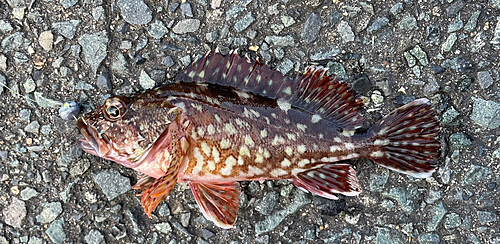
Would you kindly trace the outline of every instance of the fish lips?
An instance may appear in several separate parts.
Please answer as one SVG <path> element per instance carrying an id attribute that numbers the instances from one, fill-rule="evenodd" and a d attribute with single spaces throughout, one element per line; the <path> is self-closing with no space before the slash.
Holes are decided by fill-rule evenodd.
<path id="1" fill-rule="evenodd" d="M 80 118 L 77 123 L 83 138 L 78 139 L 76 143 L 78 147 L 79 147 L 86 152 L 99 157 L 103 157 L 109 150 L 108 141 L 104 140 L 107 138 L 99 138 L 97 131 L 86 123 L 84 119 Z"/>

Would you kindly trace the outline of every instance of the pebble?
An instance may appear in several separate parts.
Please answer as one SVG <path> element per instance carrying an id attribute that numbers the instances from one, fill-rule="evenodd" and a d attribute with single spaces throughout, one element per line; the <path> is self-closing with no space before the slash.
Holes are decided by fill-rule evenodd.
<path id="1" fill-rule="evenodd" d="M 498 216 L 497 214 L 493 212 L 481 211 L 477 211 L 477 215 L 480 223 L 482 224 L 480 225 L 487 225 L 488 223 L 495 222 L 498 220 Z"/>
<path id="2" fill-rule="evenodd" d="M 32 198 L 37 196 L 38 194 L 38 193 L 35 189 L 28 187 L 24 189 L 20 192 L 21 199 L 24 201 L 26 201 Z"/>
<path id="3" fill-rule="evenodd" d="M 452 59 L 448 59 L 444 60 L 441 66 L 445 68 L 450 68 L 456 70 L 460 72 L 464 72 L 465 73 L 470 72 L 473 70 L 473 66 L 471 62 L 466 58 L 462 56 L 458 56 L 458 57 Z"/>
<path id="4" fill-rule="evenodd" d="M 255 230 L 257 234 L 261 234 L 272 230 L 278 226 L 285 218 L 291 214 L 295 213 L 297 211 L 303 206 L 310 203 L 311 201 L 307 196 L 307 194 L 301 191 L 296 191 L 295 193 L 293 202 L 284 209 L 276 212 L 271 215 L 266 216 L 266 218 L 262 221 L 257 222 L 255 225 Z"/>
<path id="5" fill-rule="evenodd" d="M 477 73 L 477 79 L 480 85 L 483 89 L 486 89 L 490 87 L 493 83 L 494 82 L 493 79 L 488 71 L 481 71 Z"/>
<path id="6" fill-rule="evenodd" d="M 472 144 L 472 142 L 465 134 L 460 132 L 457 132 L 450 135 L 449 140 L 449 145 L 452 150 L 457 150 L 464 149 L 468 147 Z"/>
<path id="7" fill-rule="evenodd" d="M 389 19 L 385 17 L 378 17 L 372 24 L 372 25 L 367 28 L 367 32 L 371 34 L 380 30 L 385 27 L 389 23 Z"/>
<path id="8" fill-rule="evenodd" d="M 16 32 L 4 38 L 1 43 L 1 47 L 4 49 L 4 53 L 6 51 L 15 51 L 23 49 L 27 49 L 31 42 L 30 40 L 24 37 L 24 33 L 20 32 Z"/>
<path id="9" fill-rule="evenodd" d="M 351 42 L 355 40 L 355 36 L 350 25 L 345 21 L 340 21 L 340 22 L 337 26 L 337 31 L 341 37 L 343 41 L 344 42 L 346 43 Z"/>
<path id="10" fill-rule="evenodd" d="M 328 62 L 327 66 L 328 68 L 328 74 L 330 75 L 332 74 L 339 78 L 343 80 L 347 80 L 348 78 L 348 76 L 343 65 L 344 64 L 342 64 L 338 62 Z"/>
<path id="11" fill-rule="evenodd" d="M 377 244 L 384 244 L 388 243 L 395 244 L 403 244 L 408 243 L 408 238 L 401 232 L 397 230 L 388 228 L 380 227 L 376 227 L 377 231 L 375 242 Z"/>
<path id="12" fill-rule="evenodd" d="M 444 112 L 441 118 L 441 122 L 445 125 L 449 125 L 453 120 L 461 114 L 457 111 L 455 109 L 453 106 L 451 106 Z"/>
<path id="13" fill-rule="evenodd" d="M 123 75 L 127 75 L 128 73 L 128 69 L 126 66 L 127 62 L 123 54 L 122 53 L 118 53 L 116 57 L 117 58 L 112 59 L 111 70 L 119 74 Z"/>
<path id="14" fill-rule="evenodd" d="M 419 45 L 416 45 L 411 51 L 410 49 L 410 53 L 418 60 L 421 65 L 425 66 L 429 65 L 428 64 L 427 54 L 423 51 Z"/>
<path id="15" fill-rule="evenodd" d="M 64 230 L 64 218 L 61 218 L 56 220 L 47 228 L 46 233 L 49 237 L 51 241 L 58 244 L 63 243 L 66 239 L 66 234 Z"/>
<path id="16" fill-rule="evenodd" d="M 30 121 L 31 114 L 31 110 L 27 109 L 22 109 L 19 113 L 19 117 L 20 119 L 29 123 Z"/>
<path id="17" fill-rule="evenodd" d="M 191 57 L 188 55 L 181 57 L 179 60 L 181 64 L 185 67 L 191 64 Z"/>
<path id="18" fill-rule="evenodd" d="M 295 46 L 294 39 L 291 35 L 286 35 L 288 36 L 267 36 L 266 35 L 265 40 L 268 44 L 272 44 L 276 46 L 284 47 L 289 46 Z"/>
<path id="19" fill-rule="evenodd" d="M 80 111 L 80 107 L 76 102 L 72 101 L 67 101 L 69 102 L 64 102 L 59 109 L 59 117 L 63 119 L 64 120 L 74 120 L 79 115 Z"/>
<path id="20" fill-rule="evenodd" d="M 107 169 L 109 170 L 104 170 L 98 173 L 93 175 L 94 180 L 99 187 L 100 187 L 107 198 L 110 201 L 131 189 L 130 183 L 130 179 L 121 175 L 118 171 L 111 169 Z"/>
<path id="21" fill-rule="evenodd" d="M 279 198 L 279 193 L 278 193 L 274 191 L 273 192 L 269 192 L 261 201 L 259 205 L 256 206 L 256 210 L 263 215 L 267 215 L 271 214 L 275 207 L 278 202 Z"/>
<path id="22" fill-rule="evenodd" d="M 427 35 L 426 36 L 426 43 L 431 44 L 436 44 L 440 43 L 440 39 L 441 33 L 440 27 L 436 25 L 437 26 L 430 25 L 432 26 L 428 26 L 426 30 Z"/>
<path id="23" fill-rule="evenodd" d="M 150 25 L 147 29 L 148 33 L 154 38 L 156 39 L 160 39 L 168 33 L 168 29 L 165 26 L 162 21 L 158 20 L 155 20 L 154 22 L 150 24 Z"/>
<path id="24" fill-rule="evenodd" d="M 463 0 L 458 0 L 453 3 L 448 7 L 447 7 L 446 11 L 448 19 L 449 18 L 451 18 L 458 14 L 460 11 L 465 5 L 464 1 Z"/>
<path id="25" fill-rule="evenodd" d="M 453 22 L 451 22 L 448 26 L 447 32 L 449 33 L 454 32 L 461 29 L 464 25 L 463 22 L 460 17 L 460 14 L 458 14 L 458 15 Z"/>
<path id="26" fill-rule="evenodd" d="M 437 93 L 439 90 L 440 86 L 437 82 L 435 77 L 434 76 L 430 76 L 428 80 L 424 86 L 423 90 L 424 92 L 424 94 L 429 95 Z"/>
<path id="27" fill-rule="evenodd" d="M 490 129 L 497 129 L 500 125 L 500 103 L 494 102 L 495 101 L 484 100 L 480 98 L 476 97 L 472 97 L 473 103 L 473 109 L 472 114 L 470 117 L 473 121 L 483 127 Z"/>
<path id="28" fill-rule="evenodd" d="M 341 50 L 337 48 L 333 47 L 331 48 L 324 48 L 319 50 L 310 56 L 311 61 L 319 61 L 324 60 L 333 59 L 340 54 Z"/>
<path id="29" fill-rule="evenodd" d="M 5 160 L 8 158 L 8 151 L 0 151 L 0 159 Z"/>
<path id="30" fill-rule="evenodd" d="M 169 233 L 173 230 L 172 229 L 169 223 L 167 222 L 161 222 L 163 223 L 158 223 L 153 226 L 157 229 L 155 230 L 157 230 L 164 234 L 171 234 Z"/>
<path id="31" fill-rule="evenodd" d="M 164 65 L 168 67 L 172 67 L 175 63 L 172 58 L 171 56 L 166 56 L 168 57 L 163 58 L 161 63 L 163 64 L 161 65 Z"/>
<path id="32" fill-rule="evenodd" d="M 39 131 L 40 125 L 38 121 L 34 121 L 30 123 L 24 128 L 25 131 L 30 133 L 37 134 Z"/>
<path id="33" fill-rule="evenodd" d="M 389 192 L 383 192 L 382 195 L 388 198 L 395 200 L 403 211 L 407 213 L 409 213 L 413 212 L 416 206 L 415 199 L 417 199 L 418 195 L 419 195 L 417 189 L 418 188 L 412 188 L 406 189 L 399 187 L 394 187 L 389 189 Z"/>
<path id="34" fill-rule="evenodd" d="M 182 3 L 180 6 L 181 12 L 182 10 L 182 15 L 186 17 L 192 18 L 193 16 L 191 5 L 189 3 L 185 2 L 186 3 Z"/>
<path id="35" fill-rule="evenodd" d="M 423 233 L 418 236 L 418 240 L 420 244 L 439 244 L 440 242 L 440 238 L 438 234 L 432 233 Z"/>
<path id="36" fill-rule="evenodd" d="M 120 8 L 123 19 L 128 23 L 134 25 L 145 25 L 149 23 L 152 19 L 152 12 L 143 0 L 119 0 L 118 3 L 118 7 Z"/>
<path id="37" fill-rule="evenodd" d="M 284 60 L 277 65 L 276 69 L 280 72 L 285 75 L 286 74 L 293 69 L 294 65 L 294 64 L 290 59 L 286 58 Z"/>
<path id="38" fill-rule="evenodd" d="M 100 244 L 104 242 L 104 236 L 98 230 L 94 229 L 92 229 L 85 237 L 85 242 L 86 240 L 87 244 Z"/>
<path id="39" fill-rule="evenodd" d="M 384 174 L 381 175 L 372 173 L 370 176 L 369 184 L 369 188 L 371 192 L 382 192 L 385 187 L 385 185 L 387 182 L 389 175 L 389 171 L 385 170 Z"/>
<path id="40" fill-rule="evenodd" d="M 51 31 L 49 29 L 48 31 L 44 31 L 40 33 L 39 39 L 39 43 L 42 48 L 46 51 L 48 51 L 52 50 L 54 37 Z"/>
<path id="41" fill-rule="evenodd" d="M 391 14 L 395 15 L 395 16 L 402 12 L 403 8 L 403 4 L 401 3 L 397 3 L 393 5 L 390 10 Z"/>
<path id="42" fill-rule="evenodd" d="M 317 37 L 319 33 L 321 26 L 321 21 L 318 15 L 314 13 L 311 13 L 308 17 L 301 31 L 300 35 L 302 39 L 303 40 L 308 43 L 310 43 L 314 41 Z"/>
<path id="43" fill-rule="evenodd" d="M 179 7 L 180 3 L 176 2 L 175 2 L 171 4 L 170 4 L 168 8 L 169 11 L 172 12 L 173 12 Z"/>
<path id="44" fill-rule="evenodd" d="M 111 78 L 111 74 L 109 73 L 102 73 L 97 77 L 97 81 L 96 83 L 98 87 L 102 89 L 107 91 L 111 91 L 112 89 Z"/>
<path id="45" fill-rule="evenodd" d="M 444 226 L 447 229 L 453 229 L 459 227 L 461 224 L 462 223 L 460 215 L 459 215 L 456 213 L 449 213 L 451 214 L 447 214 L 445 219 Z"/>
<path id="46" fill-rule="evenodd" d="M 67 9 L 75 5 L 78 1 L 79 0 L 59 0 L 59 3 L 64 7 L 62 8 Z"/>
<path id="47" fill-rule="evenodd" d="M 431 221 L 428 222 L 427 226 L 427 230 L 430 231 L 435 231 L 437 227 L 446 213 L 447 211 L 442 202 L 439 202 L 434 208 L 430 209 L 429 214 L 432 218 Z"/>
<path id="48" fill-rule="evenodd" d="M 250 26 L 255 20 L 255 19 L 251 12 L 250 12 L 246 15 L 235 24 L 234 27 L 236 31 L 237 32 L 241 32 Z"/>
<path id="49" fill-rule="evenodd" d="M 280 17 L 281 21 L 284 26 L 285 27 L 289 27 L 296 23 L 296 22 L 293 17 L 287 16 L 288 15 L 284 15 Z"/>
<path id="50" fill-rule="evenodd" d="M 465 175 L 465 176 L 462 182 L 462 185 L 471 185 L 475 184 L 490 174 L 491 174 L 491 170 L 487 167 L 472 164 L 471 166 Z"/>
<path id="51" fill-rule="evenodd" d="M 471 32 L 476 28 L 479 15 L 482 13 L 480 12 L 482 11 L 478 10 L 471 15 L 468 21 L 464 27 L 464 30 L 468 32 Z"/>
<path id="52" fill-rule="evenodd" d="M 235 5 L 226 11 L 226 21 L 228 21 L 235 18 L 239 15 L 239 13 L 243 11 L 244 9 L 243 7 L 236 5 Z"/>
<path id="53" fill-rule="evenodd" d="M 36 221 L 42 224 L 49 223 L 50 223 L 56 219 L 62 212 L 63 211 L 62 206 L 60 202 L 49 202 L 51 203 L 46 203 L 42 204 L 43 209 L 40 214 L 36 216 Z"/>
<path id="54" fill-rule="evenodd" d="M 109 40 L 107 36 L 107 32 L 105 31 L 95 33 L 91 34 L 83 34 L 78 40 L 78 42 L 82 48 L 85 62 L 91 66 L 92 70 L 92 74 L 95 76 L 98 68 L 101 62 L 103 61 L 107 54 L 107 44 Z"/>
<path id="55" fill-rule="evenodd" d="M 23 219 L 25 218 L 27 212 L 26 209 L 25 202 L 16 198 L 17 197 L 12 197 L 11 202 L 9 205 L 2 210 L 3 218 L 4 223 L 11 226 L 15 228 L 21 228 Z"/>
<path id="56" fill-rule="evenodd" d="M 144 90 L 148 90 L 154 88 L 155 86 L 155 81 L 152 79 L 150 77 L 144 70 L 142 70 L 139 79 L 139 83 Z"/>
<path id="57" fill-rule="evenodd" d="M 34 237 L 36 236 L 31 236 L 29 239 L 28 244 L 43 244 L 45 243 L 42 238 Z"/>
<path id="58" fill-rule="evenodd" d="M 182 34 L 194 32 L 198 30 L 200 26 L 201 23 L 200 20 L 196 19 L 186 19 L 179 21 L 172 29 L 173 32 L 177 34 Z"/>
<path id="59" fill-rule="evenodd" d="M 4 32 L 5 33 L 12 31 L 13 29 L 12 25 L 8 22 L 2 19 L 0 19 L 0 31 Z"/>
<path id="60" fill-rule="evenodd" d="M 61 22 L 57 22 L 52 24 L 52 28 L 56 29 L 58 33 L 65 37 L 65 38 L 72 39 L 74 38 L 78 25 L 82 22 L 79 20 L 68 20 L 70 21 Z"/>
<path id="61" fill-rule="evenodd" d="M 170 211 L 169 207 L 167 203 L 163 203 L 159 209 L 158 214 L 163 217 L 166 217 L 170 215 Z"/>
<path id="62" fill-rule="evenodd" d="M 413 15 L 408 13 L 409 14 L 405 14 L 401 21 L 398 24 L 398 28 L 402 30 L 413 30 L 418 28 L 416 19 L 415 18 Z"/>
<path id="63" fill-rule="evenodd" d="M 451 33 L 446 40 L 441 46 L 441 51 L 442 53 L 449 52 L 451 50 L 457 39 L 457 34 L 455 33 Z"/>

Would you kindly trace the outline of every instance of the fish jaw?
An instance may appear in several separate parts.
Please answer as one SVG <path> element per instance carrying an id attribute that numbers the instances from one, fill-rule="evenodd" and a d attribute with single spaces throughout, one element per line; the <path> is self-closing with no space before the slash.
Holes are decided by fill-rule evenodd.
<path id="1" fill-rule="evenodd" d="M 108 141 L 98 135 L 98 133 L 94 128 L 87 124 L 86 120 L 82 116 L 77 122 L 77 124 L 83 137 L 77 140 L 77 146 L 86 152 L 99 157 L 104 157 L 110 150 L 110 146 Z"/>

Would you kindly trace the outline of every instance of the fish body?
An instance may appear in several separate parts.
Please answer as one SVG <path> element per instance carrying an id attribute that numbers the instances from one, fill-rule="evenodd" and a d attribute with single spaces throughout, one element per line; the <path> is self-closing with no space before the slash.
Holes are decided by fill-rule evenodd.
<path id="1" fill-rule="evenodd" d="M 158 88 L 132 98 L 110 97 L 103 106 L 79 119 L 78 125 L 84 137 L 78 141 L 78 145 L 87 152 L 119 163 L 127 167 L 135 169 L 143 174 L 134 188 L 142 191 L 142 202 L 147 215 L 171 192 L 177 181 L 188 183 L 204 216 L 223 228 L 231 227 L 236 220 L 240 192 L 239 181 L 274 179 L 288 179 L 298 187 L 326 198 L 337 199 L 336 193 L 351 196 L 361 193 L 355 171 L 350 164 L 336 162 L 354 158 L 369 158 L 385 167 L 417 177 L 429 177 L 435 169 L 440 153 L 440 143 L 438 139 L 439 123 L 428 99 L 419 99 L 397 109 L 388 115 L 363 134 L 354 133 L 364 123 L 360 113 L 362 106 L 353 94 L 347 84 L 327 75 L 325 69 L 312 67 L 306 70 L 305 74 L 295 78 L 287 77 L 255 61 L 233 54 L 222 56 L 216 52 L 197 61 L 177 76 L 177 82 Z"/>

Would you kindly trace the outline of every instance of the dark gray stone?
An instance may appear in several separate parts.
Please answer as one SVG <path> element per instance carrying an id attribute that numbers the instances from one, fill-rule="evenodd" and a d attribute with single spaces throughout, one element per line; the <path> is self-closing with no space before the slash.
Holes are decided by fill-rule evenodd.
<path id="1" fill-rule="evenodd" d="M 66 239 L 66 234 L 64 230 L 64 220 L 65 219 L 61 218 L 56 220 L 47 228 L 46 233 L 49 237 L 51 241 L 58 244 L 63 243 Z"/>
<path id="2" fill-rule="evenodd" d="M 435 231 L 437 227 L 446 213 L 447 211 L 442 202 L 439 202 L 436 206 L 431 209 L 430 208 L 429 215 L 431 216 L 431 220 L 428 222 L 427 226 L 427 230 L 430 231 Z"/>
<path id="3" fill-rule="evenodd" d="M 418 195 L 418 192 L 416 188 L 405 189 L 400 187 L 389 188 L 389 192 L 383 192 L 382 195 L 398 202 L 398 204 L 402 210 L 408 213 L 409 213 L 413 212 L 416 206 L 416 202 L 415 201 Z"/>
<path id="4" fill-rule="evenodd" d="M 460 17 L 460 14 L 458 14 L 458 15 L 453 22 L 452 22 L 448 25 L 448 29 L 447 32 L 449 33 L 454 32 L 461 29 L 464 25 L 463 22 Z"/>
<path id="5" fill-rule="evenodd" d="M 403 18 L 398 24 L 398 28 L 404 30 L 413 30 L 418 28 L 417 23 L 417 22 L 414 16 L 408 13 Z"/>
<path id="6" fill-rule="evenodd" d="M 472 144 L 472 142 L 464 133 L 459 132 L 452 134 L 449 138 L 450 148 L 453 150 L 457 150 L 464 149 L 468 147 Z"/>
<path id="7" fill-rule="evenodd" d="M 341 50 L 337 48 L 333 47 L 331 48 L 323 48 L 319 50 L 310 56 L 311 61 L 319 61 L 323 60 L 332 59 L 338 55 L 340 54 Z"/>
<path id="8" fill-rule="evenodd" d="M 62 212 L 63 211 L 62 206 L 60 202 L 49 202 L 51 203 L 46 203 L 42 204 L 43 209 L 40 214 L 36 216 L 36 218 L 37 222 L 43 224 L 50 223 L 56 219 Z"/>
<path id="9" fill-rule="evenodd" d="M 185 19 L 180 21 L 173 27 L 172 31 L 177 34 L 183 34 L 197 31 L 199 28 L 201 23 L 200 20 L 196 19 Z"/>
<path id="10" fill-rule="evenodd" d="M 491 76 L 489 71 L 481 71 L 477 73 L 477 79 L 482 88 L 485 89 L 489 88 L 493 83 L 494 82 L 492 77 Z"/>
<path id="11" fill-rule="evenodd" d="M 189 17 L 189 18 L 193 17 L 193 14 L 191 6 L 189 3 L 185 2 L 186 3 L 182 3 L 180 6 L 182 13 L 185 17 Z"/>
<path id="12" fill-rule="evenodd" d="M 469 185 L 476 184 L 481 180 L 490 174 L 491 174 L 491 170 L 487 167 L 472 164 L 468 171 L 467 172 L 462 183 L 464 185 Z"/>
<path id="13" fill-rule="evenodd" d="M 165 26 L 162 21 L 158 20 L 156 20 L 152 23 L 151 23 L 147 29 L 148 33 L 154 38 L 156 39 L 160 39 L 165 35 L 168 33 L 168 29 Z"/>
<path id="14" fill-rule="evenodd" d="M 280 47 L 290 46 L 294 46 L 294 38 L 290 35 L 286 35 L 288 36 L 267 36 L 266 35 L 265 40 L 268 44 L 272 44 L 276 46 L 282 46 Z"/>
<path id="15" fill-rule="evenodd" d="M 152 19 L 152 12 L 148 6 L 147 6 L 143 0 L 118 0 L 118 6 L 125 21 L 130 24 L 137 25 L 144 25 L 149 23 Z"/>
<path id="16" fill-rule="evenodd" d="M 314 41 L 317 37 L 319 33 L 321 26 L 321 21 L 318 15 L 314 13 L 311 13 L 305 23 L 300 34 L 302 39 L 303 40 L 308 43 L 310 43 Z"/>
<path id="17" fill-rule="evenodd" d="M 75 5 L 78 1 L 79 0 L 59 0 L 60 4 L 62 5 L 64 9 L 67 9 Z"/>
<path id="18" fill-rule="evenodd" d="M 346 42 L 351 42 L 355 40 L 355 37 L 354 32 L 353 32 L 351 27 L 348 22 L 344 21 L 340 21 L 340 22 L 337 26 L 337 31 L 341 37 L 343 41 L 343 42 L 348 43 Z"/>
<path id="19" fill-rule="evenodd" d="M 453 3 L 446 9 L 447 17 L 450 18 L 455 17 L 459 12 L 465 5 L 465 4 L 463 0 L 458 0 Z"/>
<path id="20" fill-rule="evenodd" d="M 104 237 L 98 230 L 94 229 L 92 229 L 85 237 L 85 242 L 86 240 L 87 244 L 100 244 L 104 242 Z"/>
<path id="21" fill-rule="evenodd" d="M 372 24 L 372 25 L 367 28 L 367 32 L 371 34 L 382 29 L 383 28 L 389 23 L 389 19 L 385 17 L 378 17 Z"/>
<path id="22" fill-rule="evenodd" d="M 384 188 L 389 176 L 389 171 L 386 170 L 383 175 L 374 174 L 370 174 L 369 187 L 369 188 L 371 192 L 381 192 Z"/>
<path id="23" fill-rule="evenodd" d="M 250 26 L 255 20 L 255 19 L 250 11 L 247 15 L 246 15 L 235 24 L 234 27 L 237 32 L 240 32 L 244 30 Z"/>
<path id="24" fill-rule="evenodd" d="M 477 211 L 477 215 L 480 223 L 482 224 L 480 225 L 487 225 L 488 223 L 495 222 L 498 220 L 498 216 L 497 214 L 493 212 L 481 211 Z"/>
<path id="25" fill-rule="evenodd" d="M 264 215 L 268 215 L 271 214 L 275 207 L 278 202 L 279 198 L 279 194 L 277 192 L 273 191 L 274 192 L 269 192 L 261 201 L 260 203 L 256 208 L 257 211 Z"/>
<path id="26" fill-rule="evenodd" d="M 38 121 L 34 121 L 30 123 L 24 128 L 25 131 L 30 133 L 37 134 L 39 131 L 40 125 Z"/>
<path id="27" fill-rule="evenodd" d="M 69 39 L 71 39 L 75 36 L 76 30 L 81 21 L 79 20 L 68 20 L 70 21 L 61 22 L 57 22 L 52 24 L 52 28 L 56 29 L 58 33 L 65 37 Z"/>
<path id="28" fill-rule="evenodd" d="M 107 91 L 111 91 L 112 89 L 111 79 L 111 75 L 108 73 L 102 73 L 97 77 L 97 81 L 96 83 L 98 87 L 102 89 Z"/>
<path id="29" fill-rule="evenodd" d="M 454 107 L 449 107 L 443 114 L 441 118 L 441 122 L 446 125 L 447 125 L 453 122 L 453 120 L 461 114 L 457 111 L 456 111 Z"/>
<path id="30" fill-rule="evenodd" d="M 473 103 L 473 109 L 472 114 L 470 117 L 473 121 L 481 126 L 485 127 L 489 129 L 497 129 L 500 125 L 500 103 L 495 102 L 481 99 L 482 98 L 472 97 Z"/>
<path id="31" fill-rule="evenodd" d="M 5 50 L 3 51 L 16 51 L 22 49 L 27 49 L 31 42 L 30 40 L 24 37 L 24 33 L 20 32 L 16 32 L 4 38 L 3 39 L 1 43 L 1 47 Z"/>
<path id="32" fill-rule="evenodd" d="M 216 234 L 211 231 L 206 229 L 202 229 L 201 232 L 203 239 L 208 240 L 214 236 L 216 236 L 214 235 Z"/>
<path id="33" fill-rule="evenodd" d="M 403 244 L 407 243 L 407 239 L 408 239 L 403 233 L 397 230 L 386 228 L 377 228 L 377 233 L 375 241 L 376 244 L 385 244 L 389 243 L 394 244 Z"/>
<path id="34" fill-rule="evenodd" d="M 447 229 L 451 229 L 456 228 L 460 226 L 462 222 L 461 223 L 461 219 L 460 215 L 459 215 L 455 213 L 449 213 L 451 214 L 447 214 L 445 219 L 444 226 Z"/>
<path id="35" fill-rule="evenodd" d="M 291 70 L 293 69 L 294 64 L 290 59 L 286 58 L 280 63 L 279 63 L 277 67 L 275 68 L 279 71 L 284 74 L 286 74 Z"/>
<path id="36" fill-rule="evenodd" d="M 81 36 L 78 40 L 78 42 L 82 48 L 85 62 L 91 66 L 92 70 L 92 74 L 95 76 L 98 68 L 101 62 L 103 61 L 107 54 L 107 47 L 108 39 L 106 31 L 102 31 L 97 33 L 89 34 L 85 34 Z"/>
<path id="37" fill-rule="evenodd" d="M 423 233 L 418 236 L 418 240 L 420 244 L 439 244 L 440 242 L 440 238 L 438 234 L 432 233 Z"/>
<path id="38" fill-rule="evenodd" d="M 101 188 L 103 192 L 110 201 L 131 189 L 130 181 L 127 177 L 123 177 L 120 173 L 112 169 L 108 169 L 93 175 L 94 180 L 99 187 Z"/>
<path id="39" fill-rule="evenodd" d="M 166 66 L 169 67 L 173 66 L 175 63 L 172 58 L 171 56 L 166 56 L 168 57 L 163 58 L 161 63 Z"/>

